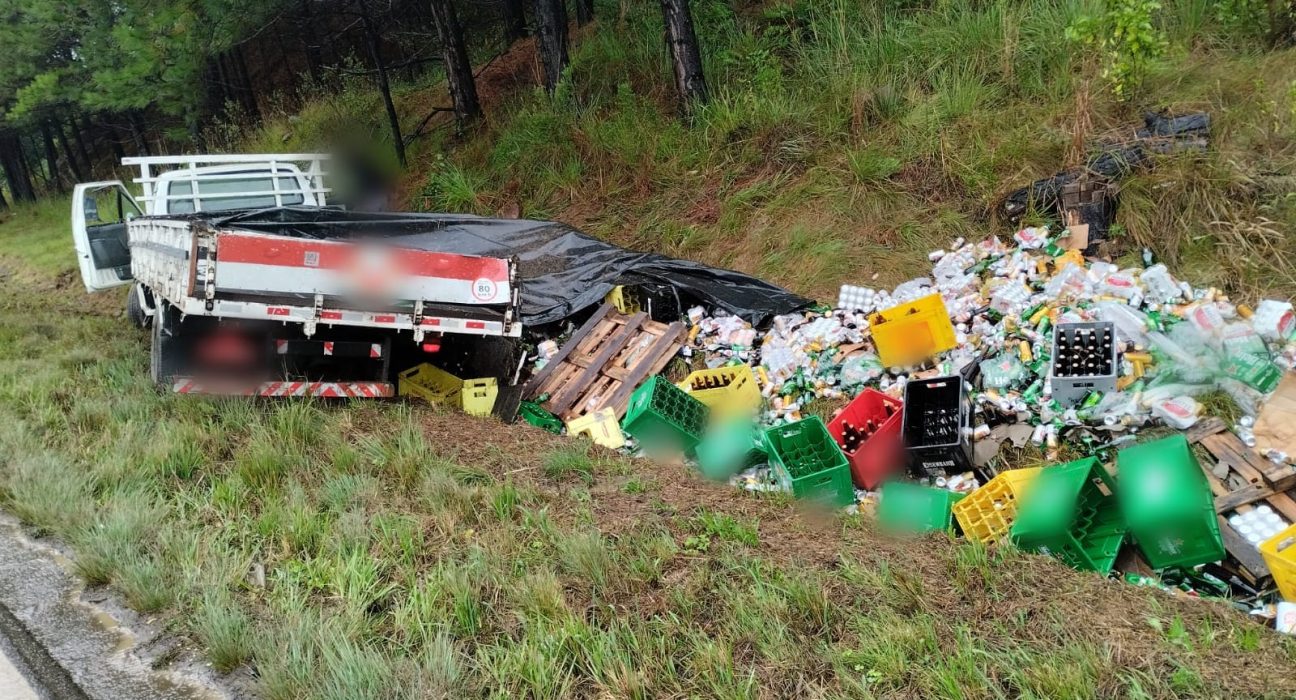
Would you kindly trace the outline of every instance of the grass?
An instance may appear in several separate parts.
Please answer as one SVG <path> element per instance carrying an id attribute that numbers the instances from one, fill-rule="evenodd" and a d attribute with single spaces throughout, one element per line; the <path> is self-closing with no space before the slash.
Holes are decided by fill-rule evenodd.
<path id="1" fill-rule="evenodd" d="M 489 214 L 516 207 L 531 218 L 557 217 L 615 242 L 753 272 L 818 298 L 831 298 L 843 282 L 897 283 L 927 270 L 926 253 L 959 236 L 979 237 L 996 227 L 994 208 L 1006 191 L 1079 162 L 1086 142 L 1129 132 L 1144 111 L 1205 109 L 1216 119 L 1211 150 L 1206 156 L 1168 158 L 1126 183 L 1119 217 L 1125 247 L 1148 246 L 1186 271 L 1246 298 L 1296 291 L 1290 269 L 1296 247 L 1282 232 L 1296 225 L 1296 213 L 1281 175 L 1296 166 L 1296 63 L 1291 50 L 1264 53 L 1247 27 L 1218 24 L 1207 0 L 1170 3 L 1155 18 L 1173 43 L 1130 102 L 1116 102 L 1087 54 L 1065 41 L 1061 31 L 1094 4 L 1077 0 L 924 3 L 787 2 L 738 5 L 712 0 L 694 3 L 712 98 L 689 129 L 674 118 L 657 13 L 651 5 L 629 7 L 624 22 L 600 24 L 573 49 L 569 83 L 551 100 L 523 91 L 488 105 L 487 120 L 478 132 L 443 155 L 433 142 L 407 179 L 413 202 L 426 208 Z"/>
<path id="2" fill-rule="evenodd" d="M 67 243 L 66 200 L 12 211 L 0 223 L 0 505 L 38 532 L 68 542 L 81 577 L 112 588 L 194 640 L 220 672 L 251 665 L 265 698 L 490 697 L 1080 697 L 1291 696 L 1293 645 L 1218 603 L 1185 600 L 1076 573 L 1044 558 L 936 538 L 899 542 L 880 537 L 862 516 L 817 523 L 780 498 L 751 498 L 698 480 L 676 465 L 622 459 L 582 443 L 408 404 L 216 400 L 156 393 L 147 380 L 147 338 L 121 321 L 121 294 L 83 295 Z M 736 5 L 711 0 L 694 4 L 714 100 L 687 126 L 673 116 L 656 10 L 635 4 L 620 24 L 610 4 L 576 47 L 568 83 L 552 99 L 525 90 L 495 98 L 480 129 L 452 145 L 434 133 L 415 142 L 407 190 L 428 207 L 491 213 L 516 203 L 528 217 L 558 216 L 616 242 L 745 269 L 827 299 L 842 281 L 893 284 L 927 268 L 926 250 L 998 229 L 990 213 L 1004 191 L 1066 165 L 1079 122 L 1092 123 L 1090 135 L 1135 121 L 1140 107 L 1206 108 L 1217 117 L 1213 148 L 1205 157 L 1167 159 L 1126 183 L 1120 215 L 1126 247 L 1150 245 L 1182 275 L 1246 295 L 1289 292 L 1290 231 L 1296 212 L 1279 176 L 1293 166 L 1292 53 L 1251 50 L 1233 29 L 1216 26 L 1204 0 L 1177 2 L 1158 16 L 1175 44 L 1133 105 L 1111 101 L 1060 35 L 1086 3 L 1069 1 L 901 3 L 801 2 Z M 274 117 L 257 133 L 227 133 L 231 148 L 309 150 L 340 120 L 371 125 L 376 97 L 357 82 Z M 396 90 L 406 121 L 417 122 L 436 86 L 408 84 Z"/>
<path id="3" fill-rule="evenodd" d="M 934 539 L 914 543 L 879 539 L 860 517 L 816 526 L 781 499 L 756 499 L 706 483 L 675 466 L 628 459 L 522 426 L 506 427 L 420 405 L 226 400 L 159 394 L 147 384 L 145 338 L 121 322 L 113 295 L 92 297 L 54 282 L 71 266 L 69 254 L 31 266 L 26 249 L 52 249 L 67 234 L 60 226 L 12 238 L 0 223 L 0 263 L 20 272 L 0 281 L 0 503 L 33 528 L 70 544 L 79 574 L 190 637 L 219 672 L 254 666 L 258 692 L 268 698 L 531 696 L 718 697 L 811 693 L 841 697 L 1107 696 L 1126 693 L 1158 697 L 1284 694 L 1290 691 L 1291 644 L 1216 604 L 1164 598 L 1156 591 L 1105 583 L 1037 557 Z M 1266 672 L 1239 678 L 1229 670 L 1240 657 Z M 469 444 L 449 438 L 469 432 L 492 436 Z M 29 314 L 36 301 L 59 314 Z M 1161 629 L 1128 621 L 1163 619 Z"/>

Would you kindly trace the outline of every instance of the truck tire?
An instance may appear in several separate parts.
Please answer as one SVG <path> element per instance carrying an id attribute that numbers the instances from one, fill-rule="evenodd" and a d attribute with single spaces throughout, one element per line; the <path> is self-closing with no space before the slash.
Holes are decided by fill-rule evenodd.
<path id="1" fill-rule="evenodd" d="M 141 287 L 138 283 L 134 283 L 130 288 L 126 302 L 126 314 L 129 321 L 137 327 L 145 329 L 149 328 L 152 324 L 152 315 L 146 311 L 140 302 L 140 295 Z"/>
<path id="2" fill-rule="evenodd" d="M 181 344 L 179 340 L 179 320 L 177 312 L 169 305 L 159 300 L 155 305 L 152 326 L 152 339 L 150 355 L 150 374 L 153 381 L 160 387 L 169 388 L 182 367 L 182 359 Z"/>

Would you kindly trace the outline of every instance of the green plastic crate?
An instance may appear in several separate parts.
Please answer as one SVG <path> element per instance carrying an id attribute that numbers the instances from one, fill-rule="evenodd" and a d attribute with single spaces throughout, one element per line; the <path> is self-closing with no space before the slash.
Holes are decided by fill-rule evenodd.
<path id="1" fill-rule="evenodd" d="M 1202 471 L 1183 435 L 1174 436 L 1125 448 L 1117 453 L 1118 479 L 1118 498 L 1122 514 L 1128 524 L 1130 536 L 1138 545 L 1150 565 L 1155 568 L 1188 567 L 1221 560 L 1225 553 L 1211 492 Z"/>
<path id="2" fill-rule="evenodd" d="M 883 528 L 891 532 L 919 534 L 934 531 L 944 531 L 954 529 L 952 506 L 968 494 L 899 481 L 890 481 L 882 485 L 878 514 L 879 521 Z"/>
<path id="3" fill-rule="evenodd" d="M 708 407 L 659 375 L 655 375 L 633 392 L 622 425 L 623 431 L 634 437 L 647 452 L 655 454 L 690 453 L 701 439 L 707 424 L 709 412 Z"/>
<path id="4" fill-rule="evenodd" d="M 814 416 L 790 424 L 769 429 L 765 433 L 766 450 L 775 473 L 784 487 L 797 498 L 817 500 L 833 506 L 846 506 L 855 503 L 855 494 L 847 459 L 831 436 L 820 418 Z"/>
<path id="5" fill-rule="evenodd" d="M 763 435 L 759 428 L 748 420 L 737 420 L 721 424 L 709 430 L 695 448 L 695 455 L 699 472 L 708 479 L 715 481 L 725 481 L 743 469 L 766 460 Z"/>
<path id="6" fill-rule="evenodd" d="M 1128 530 L 1117 500 L 1115 484 L 1097 459 L 1091 457 L 1044 469 L 1034 481 L 1028 498 L 1022 499 L 1011 532 L 1012 540 L 1019 548 L 1049 555 L 1078 570 L 1095 571 L 1105 575 L 1110 571 Z"/>
<path id="7" fill-rule="evenodd" d="M 560 419 L 535 402 L 527 401 L 521 401 L 519 408 L 519 415 L 527 422 L 532 425 L 556 434 L 562 434 L 565 425 Z"/>

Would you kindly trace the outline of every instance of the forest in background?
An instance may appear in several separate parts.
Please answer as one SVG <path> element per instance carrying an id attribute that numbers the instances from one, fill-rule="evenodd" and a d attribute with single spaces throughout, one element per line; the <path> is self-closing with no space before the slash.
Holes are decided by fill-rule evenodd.
<path id="1" fill-rule="evenodd" d="M 568 27 L 588 24 L 593 19 L 594 0 L 522 0 L 456 3 L 452 0 L 275 0 L 253 3 L 236 0 L 130 0 L 108 3 L 80 0 L 6 0 L 0 4 L 0 45 L 6 48 L 6 60 L 0 70 L 0 158 L 5 186 L 0 205 L 66 191 L 70 183 L 111 171 L 124 155 L 212 150 L 208 128 L 214 122 L 236 123 L 244 131 L 260 123 L 267 110 L 284 111 L 362 80 L 381 96 L 388 131 L 383 139 L 403 168 L 410 134 L 403 130 L 392 96 L 394 82 L 410 83 L 431 75 L 446 80 L 456 124 L 463 129 L 482 114 L 472 64 L 500 54 L 516 41 L 535 35 L 536 58 L 545 87 L 552 93 L 568 64 Z M 677 83 L 687 99 L 705 99 L 705 89 L 688 0 L 663 0 L 664 36 L 682 69 Z"/>

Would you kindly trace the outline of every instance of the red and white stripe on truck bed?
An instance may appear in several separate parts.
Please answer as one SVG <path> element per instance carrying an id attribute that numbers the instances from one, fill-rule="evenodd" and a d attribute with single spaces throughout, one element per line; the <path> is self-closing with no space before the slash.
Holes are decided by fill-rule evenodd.
<path id="1" fill-rule="evenodd" d="M 511 303 L 509 263 L 504 259 L 415 250 L 357 240 L 345 242 L 295 238 L 246 232 L 218 231 L 216 235 L 216 290 L 228 292 L 254 292 L 258 294 L 317 294 L 338 297 L 413 299 L 465 305 L 495 305 Z"/>
<path id="2" fill-rule="evenodd" d="M 206 382 L 191 378 L 177 378 L 172 385 L 174 393 L 239 396 L 294 397 L 349 398 L 381 398 L 395 396 L 394 384 L 386 382 L 331 382 L 309 381 L 275 381 L 256 383 L 236 383 Z"/>

